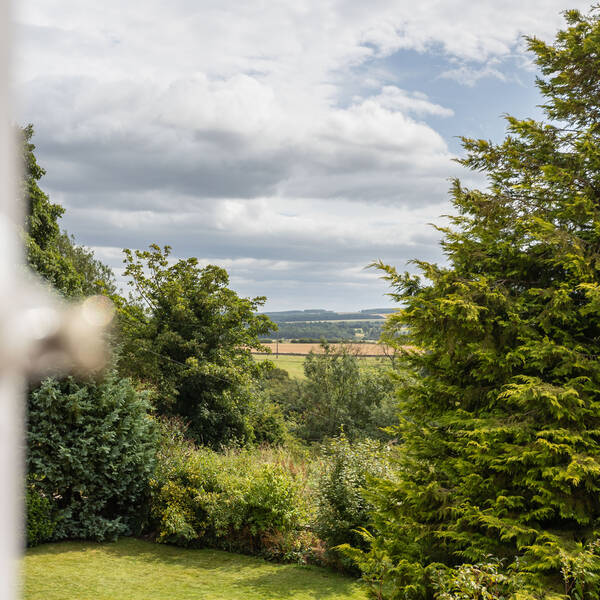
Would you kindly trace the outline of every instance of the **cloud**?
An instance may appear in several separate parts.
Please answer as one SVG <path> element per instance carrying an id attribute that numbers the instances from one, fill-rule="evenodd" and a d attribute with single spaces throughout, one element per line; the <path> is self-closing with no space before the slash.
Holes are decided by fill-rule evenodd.
<path id="1" fill-rule="evenodd" d="M 451 79 L 456 81 L 469 87 L 474 87 L 480 79 L 489 77 L 497 79 L 501 81 L 507 81 L 507 75 L 493 65 L 497 65 L 501 62 L 496 60 L 494 61 L 489 61 L 482 67 L 462 64 L 458 67 L 447 70 L 440 74 L 441 78 Z"/>
<path id="2" fill-rule="evenodd" d="M 18 32 L 16 89 L 19 95 L 19 120 L 35 124 L 39 157 L 48 174 L 42 185 L 68 209 L 64 224 L 82 241 L 100 248 L 141 247 L 153 241 L 172 244 L 179 255 L 196 255 L 230 262 L 233 278 L 248 290 L 261 287 L 282 306 L 292 289 L 299 306 L 322 285 L 332 301 L 352 301 L 330 289 L 352 279 L 357 303 L 367 302 L 372 276 L 361 275 L 363 265 L 378 256 L 401 262 L 415 255 L 441 258 L 433 237 L 427 238 L 425 223 L 447 209 L 447 177 L 464 175 L 436 124 L 457 118 L 455 106 L 425 93 L 418 84 L 443 77 L 471 87 L 487 77 L 508 81 L 507 69 L 523 59 L 523 32 L 549 38 L 560 24 L 563 1 L 426 1 L 411 3 L 377 0 L 307 0 L 264 4 L 208 0 L 147 0 L 143 6 L 109 0 L 97 4 L 75 0 L 23 0 L 17 7 Z M 409 83 L 382 67 L 385 59 L 409 50 L 442 58 L 437 72 L 423 73 L 420 81 Z M 588 6 L 579 0 L 569 5 Z"/>

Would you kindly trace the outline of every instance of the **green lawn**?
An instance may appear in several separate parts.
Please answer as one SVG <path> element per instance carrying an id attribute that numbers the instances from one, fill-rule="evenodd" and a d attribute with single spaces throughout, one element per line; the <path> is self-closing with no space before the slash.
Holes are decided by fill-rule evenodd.
<path id="1" fill-rule="evenodd" d="M 189 550 L 126 538 L 114 543 L 97 544 L 81 542 L 69 542 L 44 545 L 28 550 L 25 559 L 24 600 L 302 600 L 366 600 L 366 593 L 354 580 L 320 568 L 270 563 L 258 558 L 210 550 Z"/>
<path id="2" fill-rule="evenodd" d="M 268 359 L 272 361 L 277 367 L 286 370 L 290 376 L 301 379 L 305 379 L 303 367 L 305 356 L 293 355 L 278 355 L 272 354 L 270 355 L 253 355 L 255 360 L 259 361 Z M 363 365 L 389 365 L 389 359 L 382 357 L 363 357 L 359 359 Z"/>
<path id="3" fill-rule="evenodd" d="M 303 367 L 305 356 L 291 355 L 280 355 L 272 354 L 270 355 L 254 355 L 255 360 L 260 361 L 268 359 L 274 363 L 276 367 L 287 371 L 290 376 L 301 379 L 305 379 Z"/>

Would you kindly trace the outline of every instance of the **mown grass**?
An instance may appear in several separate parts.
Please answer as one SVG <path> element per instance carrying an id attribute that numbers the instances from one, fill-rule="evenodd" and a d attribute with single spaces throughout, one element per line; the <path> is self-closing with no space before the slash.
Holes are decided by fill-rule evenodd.
<path id="1" fill-rule="evenodd" d="M 351 579 L 320 568 L 270 563 L 258 558 L 211 550 L 194 550 L 177 548 L 129 538 L 113 543 L 98 544 L 83 542 L 70 542 L 43 545 L 29 550 L 24 560 L 24 600 L 300 600 L 366 600 L 367 596 L 361 585 Z"/>

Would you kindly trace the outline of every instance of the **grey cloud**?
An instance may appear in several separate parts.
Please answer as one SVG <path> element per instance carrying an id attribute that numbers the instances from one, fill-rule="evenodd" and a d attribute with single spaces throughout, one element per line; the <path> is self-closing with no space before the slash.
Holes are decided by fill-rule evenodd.
<path id="1" fill-rule="evenodd" d="M 377 257 L 401 267 L 411 257 L 442 260 L 436 237 L 424 224 L 447 210 L 447 178 L 460 173 L 444 140 L 424 118 L 452 118 L 452 111 L 416 90 L 401 90 L 384 77 L 359 82 L 361 70 L 376 74 L 379 59 L 404 48 L 424 52 L 433 47 L 460 65 L 479 65 L 474 72 L 456 72 L 463 81 L 473 80 L 520 51 L 519 37 L 524 31 L 548 36 L 560 22 L 559 9 L 567 7 L 562 0 L 456 2 L 443 4 L 433 0 L 411 3 L 385 1 L 334 3 L 310 0 L 298 8 L 297 2 L 266 4 L 181 0 L 169 3 L 147 0 L 142 12 L 137 5 L 110 0 L 94 4 L 73 0 L 24 0 L 19 3 L 18 91 L 21 97 L 18 118 L 37 127 L 38 158 L 49 174 L 41 185 L 68 208 L 64 224 L 81 242 L 98 247 L 144 247 L 153 242 L 172 244 L 178 256 L 193 255 L 229 264 L 233 280 L 248 294 L 268 294 L 277 307 L 358 308 L 383 302 L 386 286 L 360 268 Z"/>

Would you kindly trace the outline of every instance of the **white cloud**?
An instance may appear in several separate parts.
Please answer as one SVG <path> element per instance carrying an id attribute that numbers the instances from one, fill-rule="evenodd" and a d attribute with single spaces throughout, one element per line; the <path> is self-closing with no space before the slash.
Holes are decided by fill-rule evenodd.
<path id="1" fill-rule="evenodd" d="M 500 60 L 491 60 L 482 67 L 463 64 L 455 68 L 443 72 L 439 77 L 454 80 L 469 87 L 474 87 L 480 79 L 489 77 L 497 79 L 501 81 L 507 81 L 507 76 L 501 70 L 493 65 L 499 65 Z"/>
<path id="2" fill-rule="evenodd" d="M 49 173 L 44 186 L 68 208 L 66 224 L 85 242 L 108 247 L 143 245 L 149 241 L 180 241 L 180 252 L 236 260 L 230 267 L 244 281 L 259 281 L 261 271 L 289 275 L 287 285 L 299 289 L 318 271 L 319 255 L 337 281 L 376 257 L 369 251 L 387 253 L 391 259 L 404 260 L 411 248 L 422 253 L 428 250 L 414 240 L 446 199 L 447 177 L 460 173 L 445 139 L 435 128 L 436 119 L 453 119 L 453 107 L 389 76 L 381 60 L 402 49 L 443 56 L 442 76 L 473 86 L 484 77 L 505 78 L 505 60 L 523 60 L 523 32 L 549 38 L 560 24 L 564 0 L 483 0 L 479 2 L 426 0 L 410 3 L 391 0 L 287 0 L 275 3 L 243 3 L 224 0 L 148 0 L 141 5 L 113 0 L 22 0 L 18 5 L 17 89 L 21 97 L 19 119 L 35 123 L 41 161 Z M 576 0 L 568 5 L 586 8 L 588 3 Z M 240 260 L 257 261 L 244 267 Z"/>

